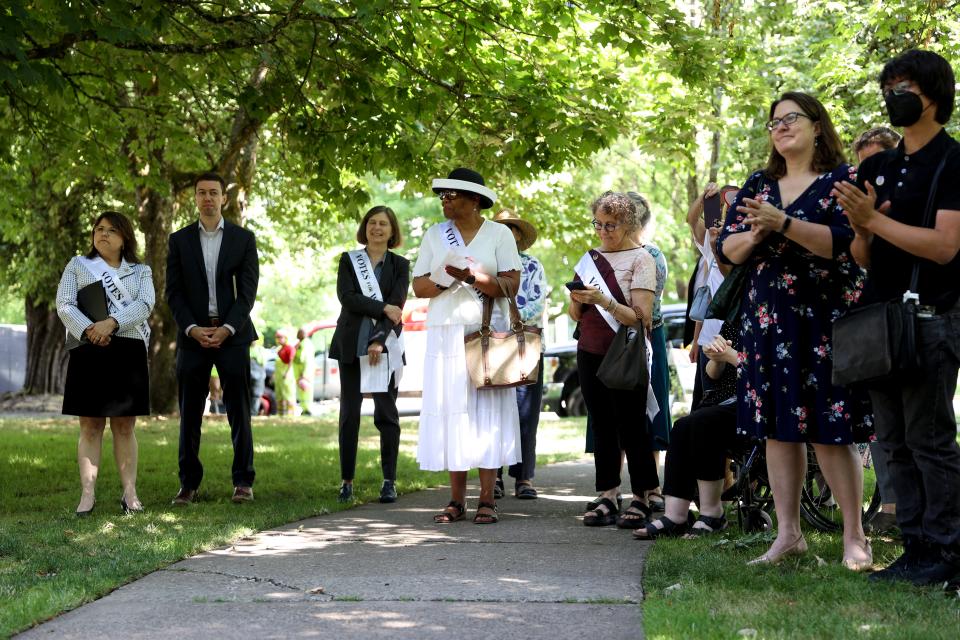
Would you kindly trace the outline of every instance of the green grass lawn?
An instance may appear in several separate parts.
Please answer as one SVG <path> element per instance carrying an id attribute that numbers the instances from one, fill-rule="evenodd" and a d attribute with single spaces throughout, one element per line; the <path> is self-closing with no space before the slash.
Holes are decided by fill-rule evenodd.
<path id="1" fill-rule="evenodd" d="M 763 554 L 774 538 L 773 532 L 742 535 L 733 519 L 731 528 L 719 536 L 693 540 L 661 539 L 651 548 L 644 571 L 645 600 L 642 608 L 648 640 L 683 638 L 832 638 L 951 639 L 960 638 L 960 593 L 918 588 L 905 584 L 876 584 L 840 566 L 842 544 L 839 534 L 823 534 L 802 523 L 810 551 L 804 556 L 786 561 L 775 567 L 747 567 L 744 563 Z M 903 549 L 890 538 L 872 537 L 875 566 L 884 567 L 897 558 Z M 876 477 L 872 469 L 864 471 L 865 495 L 871 495 Z"/>
<path id="2" fill-rule="evenodd" d="M 147 510 L 144 514 L 124 516 L 119 505 L 120 489 L 107 428 L 94 515 L 80 520 L 73 514 L 80 495 L 76 461 L 77 424 L 73 419 L 0 419 L 0 467 L 4 484 L 0 490 L 0 638 L 104 595 L 126 582 L 204 550 L 218 547 L 259 530 L 344 508 L 335 500 L 340 482 L 336 421 L 330 418 L 255 419 L 256 502 L 242 506 L 230 503 L 232 449 L 225 419 L 206 419 L 200 455 L 206 469 L 199 504 L 180 509 L 169 505 L 179 486 L 177 471 L 178 420 L 154 418 L 137 422 L 140 455 L 138 493 Z M 578 458 L 582 449 L 583 419 L 542 421 L 539 463 Z M 397 488 L 401 494 L 447 482 L 447 473 L 420 472 L 415 460 L 417 419 L 403 419 Z M 361 501 L 376 500 L 380 489 L 379 440 L 370 418 L 363 419 L 354 494 Z"/>
<path id="3" fill-rule="evenodd" d="M 773 534 L 740 536 L 735 526 L 727 536 L 695 540 L 659 539 L 650 552 L 644 573 L 645 600 L 642 608 L 648 640 L 684 638 L 838 638 L 955 639 L 960 636 L 960 602 L 957 595 L 931 589 L 923 590 L 907 585 L 873 584 L 864 575 L 851 572 L 839 566 L 843 546 L 838 535 L 828 535 L 805 529 L 810 551 L 803 557 L 786 561 L 775 567 L 746 567 L 745 562 L 765 552 Z M 881 567 L 894 559 L 901 550 L 891 542 L 873 539 L 874 558 Z"/>

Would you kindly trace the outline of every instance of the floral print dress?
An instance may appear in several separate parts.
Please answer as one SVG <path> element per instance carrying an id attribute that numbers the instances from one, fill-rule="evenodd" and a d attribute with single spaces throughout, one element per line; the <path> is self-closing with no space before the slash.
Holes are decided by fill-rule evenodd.
<path id="1" fill-rule="evenodd" d="M 854 234 L 841 208 L 829 194 L 835 181 L 854 181 L 856 171 L 845 163 L 833 171 L 822 174 L 784 211 L 794 218 L 829 226 L 833 239 L 833 259 L 821 258 L 774 231 L 756 248 L 745 263 L 748 273 L 740 309 L 740 364 L 738 368 L 738 433 L 756 438 L 773 438 L 780 441 L 844 444 L 867 439 L 872 431 L 872 416 L 867 395 L 832 386 L 832 323 L 859 300 L 866 276 L 848 251 Z M 723 252 L 724 241 L 733 234 L 749 232 L 750 226 L 743 224 L 744 215 L 736 210 L 744 198 L 762 199 L 783 210 L 778 183 L 759 172 L 752 174 L 729 210 L 717 245 L 720 259 L 729 263 Z"/>

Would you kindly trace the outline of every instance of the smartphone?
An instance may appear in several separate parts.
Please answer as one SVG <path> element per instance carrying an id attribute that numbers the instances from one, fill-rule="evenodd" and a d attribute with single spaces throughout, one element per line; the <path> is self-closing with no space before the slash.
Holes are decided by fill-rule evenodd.
<path id="1" fill-rule="evenodd" d="M 583 290 L 587 289 L 587 287 L 583 282 L 579 281 L 573 281 L 565 283 L 565 287 L 570 291 Z"/>
<path id="2" fill-rule="evenodd" d="M 703 203 L 704 217 L 704 223 L 707 228 L 718 227 L 722 224 L 722 202 L 719 192 L 712 196 L 705 198 Z"/>

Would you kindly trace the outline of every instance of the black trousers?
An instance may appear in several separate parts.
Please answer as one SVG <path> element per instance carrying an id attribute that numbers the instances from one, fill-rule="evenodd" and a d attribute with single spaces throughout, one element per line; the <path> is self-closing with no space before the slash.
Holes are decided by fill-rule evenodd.
<path id="1" fill-rule="evenodd" d="M 577 350 L 578 371 L 581 388 L 594 432 L 594 450 L 596 481 L 596 491 L 603 492 L 620 486 L 621 450 L 625 451 L 631 484 L 631 492 L 638 497 L 642 497 L 645 491 L 655 489 L 660 484 L 649 435 L 641 425 L 647 423 L 638 419 L 645 411 L 645 397 L 641 392 L 609 389 L 595 376 L 604 356 Z"/>
<path id="2" fill-rule="evenodd" d="M 362 395 L 360 389 L 360 365 L 358 360 L 351 363 L 339 363 L 341 380 L 339 428 L 339 445 L 341 478 L 345 480 L 354 480 L 361 413 Z M 380 434 L 381 466 L 384 479 L 395 480 L 400 437 L 399 416 L 396 401 L 399 390 L 392 378 L 388 392 L 373 394 L 374 406 L 374 423 Z"/>
<path id="3" fill-rule="evenodd" d="M 509 466 L 508 474 L 517 480 L 533 479 L 535 474 L 536 458 L 536 441 L 542 400 L 544 371 L 543 362 L 543 357 L 541 354 L 537 384 L 520 386 L 516 388 L 519 417 L 521 450 L 521 462 Z"/>
<path id="4" fill-rule="evenodd" d="M 219 374 L 233 446 L 232 480 L 233 486 L 252 487 L 255 475 L 253 460 L 253 442 L 250 418 L 250 361 L 248 344 L 208 349 L 178 348 L 176 360 L 180 414 L 179 473 L 181 487 L 190 490 L 198 488 L 203 477 L 203 467 L 199 458 L 202 419 L 206 398 L 208 394 L 211 369 L 215 364 Z"/>
<path id="5" fill-rule="evenodd" d="M 960 553 L 960 446 L 956 443 L 957 427 L 952 403 L 960 365 L 960 312 L 955 311 L 928 319 L 920 319 L 918 341 L 922 367 L 920 372 L 870 391 L 874 411 L 876 436 L 888 459 L 888 469 L 896 495 L 898 525 L 904 535 L 925 539 Z"/>
<path id="6" fill-rule="evenodd" d="M 686 500 L 693 500 L 696 494 L 697 480 L 714 481 L 724 478 L 727 453 L 736 443 L 736 429 L 737 407 L 735 403 L 700 408 L 677 420 L 672 428 L 664 473 L 663 494 Z"/>

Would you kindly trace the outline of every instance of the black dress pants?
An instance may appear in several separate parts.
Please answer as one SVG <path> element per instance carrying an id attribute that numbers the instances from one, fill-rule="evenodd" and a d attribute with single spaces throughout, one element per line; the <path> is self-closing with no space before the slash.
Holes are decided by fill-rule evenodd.
<path id="1" fill-rule="evenodd" d="M 596 491 L 603 492 L 620 486 L 621 450 L 625 451 L 631 484 L 631 491 L 635 497 L 642 497 L 645 491 L 655 489 L 660 484 L 656 466 L 652 454 L 651 439 L 642 425 L 648 421 L 637 419 L 647 410 L 644 392 L 609 389 L 595 376 L 604 356 L 578 350 L 577 359 L 580 384 L 586 406 L 590 416 L 594 434 L 594 452 L 596 475 Z"/>
<path id="2" fill-rule="evenodd" d="M 351 363 L 339 362 L 341 387 L 340 394 L 339 443 L 341 478 L 345 480 L 354 480 L 355 472 L 361 414 L 362 396 L 360 389 L 361 374 L 359 360 Z M 384 479 L 395 480 L 400 437 L 399 416 L 396 403 L 398 389 L 392 377 L 388 392 L 373 394 L 374 406 L 374 423 L 380 434 L 381 466 Z"/>
<path id="3" fill-rule="evenodd" d="M 180 416 L 179 473 L 181 487 L 190 490 L 197 490 L 203 477 L 203 467 L 199 458 L 202 419 L 212 367 L 216 366 L 219 374 L 233 446 L 232 480 L 233 486 L 252 487 L 255 475 L 253 460 L 253 442 L 250 418 L 250 369 L 249 344 L 223 346 L 215 349 L 191 348 L 178 348 L 176 360 Z"/>
<path id="4" fill-rule="evenodd" d="M 700 408 L 677 420 L 672 428 L 664 473 L 663 494 L 686 500 L 694 500 L 698 480 L 713 481 L 724 479 L 727 453 L 736 443 L 736 429 L 737 407 L 735 403 Z"/>
<path id="5" fill-rule="evenodd" d="M 918 342 L 922 368 L 919 372 L 871 390 L 870 395 L 873 406 L 877 441 L 887 454 L 889 472 L 896 495 L 898 524 L 904 536 L 926 539 L 960 554 L 960 447 L 957 443 L 957 428 L 953 404 L 960 364 L 960 312 L 955 311 L 919 321 Z"/>

